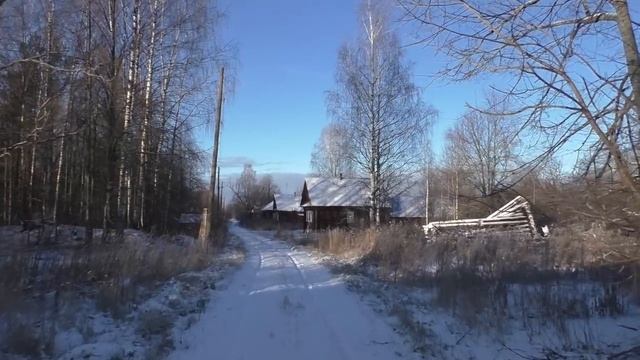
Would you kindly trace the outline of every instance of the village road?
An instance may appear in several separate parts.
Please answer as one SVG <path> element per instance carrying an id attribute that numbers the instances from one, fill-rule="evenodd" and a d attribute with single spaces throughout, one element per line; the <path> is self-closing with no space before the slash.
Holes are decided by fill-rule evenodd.
<path id="1" fill-rule="evenodd" d="M 191 359 L 222 359 L 226 360 L 249 359 L 321 359 L 334 360 L 418 358 L 394 331 L 388 318 L 376 313 L 353 293 L 348 290 L 342 280 L 316 261 L 311 255 L 302 250 L 297 250 L 282 242 L 271 239 L 249 230 L 232 225 L 230 231 L 242 239 L 247 249 L 247 261 L 232 277 L 224 290 L 217 292 L 199 321 L 182 335 L 182 343 L 169 358 L 174 360 Z"/>

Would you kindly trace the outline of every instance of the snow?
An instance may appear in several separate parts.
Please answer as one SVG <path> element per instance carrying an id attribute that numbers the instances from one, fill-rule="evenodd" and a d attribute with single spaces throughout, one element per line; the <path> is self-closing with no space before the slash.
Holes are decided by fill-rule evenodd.
<path id="1" fill-rule="evenodd" d="M 396 284 L 377 280 L 374 274 L 380 270 L 374 266 L 362 266 L 352 258 L 341 259 L 317 253 L 323 263 L 337 271 L 345 271 L 345 280 L 349 289 L 358 293 L 376 311 L 398 319 L 398 328 L 403 336 L 411 340 L 413 348 L 422 353 L 428 358 L 443 359 L 598 359 L 610 358 L 629 349 L 635 349 L 627 356 L 614 357 L 618 359 L 640 359 L 640 309 L 631 301 L 624 301 L 625 313 L 613 316 L 601 315 L 592 312 L 587 316 L 559 312 L 554 316 L 554 312 L 545 307 L 552 304 L 537 303 L 535 284 L 507 285 L 507 303 L 489 305 L 489 310 L 481 310 L 483 305 L 473 306 L 487 300 L 480 295 L 467 294 L 466 303 L 458 302 L 457 306 L 447 306 L 440 303 L 438 287 L 425 287 Z M 595 306 L 597 296 L 602 294 L 602 286 L 596 282 L 578 283 L 569 281 L 544 288 L 556 299 L 565 299 L 570 305 L 573 300 L 586 299 L 587 306 Z"/>
<path id="2" fill-rule="evenodd" d="M 11 352 L 3 340 L 7 334 L 14 333 L 16 325 L 27 326 L 29 332 L 38 338 L 43 337 L 39 343 L 44 344 L 51 340 L 51 347 L 41 357 L 63 360 L 91 359 L 95 360 L 128 359 L 138 360 L 163 358 L 183 332 L 196 322 L 207 303 L 225 285 L 225 275 L 243 261 L 242 249 L 233 241 L 221 252 L 216 254 L 211 266 L 203 270 L 185 272 L 163 282 L 146 284 L 137 288 L 135 300 L 123 305 L 123 312 L 112 313 L 99 304 L 97 290 L 90 285 L 78 284 L 57 292 L 53 291 L 20 299 L 20 304 L 6 312 L 0 311 L 0 359 L 21 360 L 26 357 Z M 138 231 L 125 230 L 126 242 L 142 242 L 142 246 L 163 246 L 163 240 L 188 244 L 195 241 L 187 235 L 164 239 L 153 237 Z M 18 227 L 0 227 L 0 233 L 9 234 L 15 246 L 22 246 Z M 39 260 L 60 257 L 60 250 L 47 248 L 36 255 Z M 62 244 L 73 243 L 66 238 L 60 238 Z"/>
<path id="3" fill-rule="evenodd" d="M 263 207 L 260 209 L 263 211 L 271 211 L 275 210 L 274 203 L 274 201 L 271 201 Z"/>
<path id="4" fill-rule="evenodd" d="M 303 208 L 300 206 L 301 200 L 301 196 L 292 194 L 274 194 L 274 204 L 275 202 L 274 210 L 280 211 L 301 212 Z"/>
<path id="5" fill-rule="evenodd" d="M 370 193 L 366 179 L 353 178 L 345 179 L 311 177 L 305 179 L 305 184 L 308 194 L 308 201 L 302 206 L 351 207 L 370 207 Z M 417 218 L 424 217 L 425 212 L 424 207 L 424 197 L 398 194 L 399 195 L 392 196 L 384 206 L 391 207 L 391 213 L 393 217 L 402 218 Z M 278 210 L 282 209 L 276 197 L 276 203 Z"/>
<path id="6" fill-rule="evenodd" d="M 309 201 L 301 205 L 306 206 L 318 206 L 365 207 L 371 205 L 369 200 L 370 194 L 365 179 L 343 179 L 325 178 L 311 177 L 305 179 L 305 186 L 308 192 Z"/>
<path id="7" fill-rule="evenodd" d="M 168 357 L 173 360 L 218 358 L 223 359 L 370 359 L 419 358 L 393 329 L 388 318 L 381 316 L 360 301 L 356 295 L 350 292 L 342 279 L 333 274 L 308 253 L 234 225 L 230 227 L 232 233 L 243 239 L 247 253 L 247 260 L 241 269 L 234 274 L 227 289 L 219 294 L 215 301 L 211 302 L 199 322 L 183 334 L 177 350 Z"/>
<path id="8" fill-rule="evenodd" d="M 397 218 L 425 218 L 425 198 L 423 197 L 403 195 L 399 195 L 391 198 L 391 216 Z"/>

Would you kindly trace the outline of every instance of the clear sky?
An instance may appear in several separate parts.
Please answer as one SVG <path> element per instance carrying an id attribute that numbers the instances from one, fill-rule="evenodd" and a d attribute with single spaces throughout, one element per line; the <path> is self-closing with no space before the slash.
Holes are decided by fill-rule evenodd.
<path id="1" fill-rule="evenodd" d="M 224 38 L 237 44 L 238 56 L 237 82 L 233 96 L 227 100 L 224 112 L 224 124 L 220 154 L 223 174 L 238 173 L 245 162 L 253 163 L 258 173 L 306 173 L 310 171 L 309 162 L 310 154 L 322 128 L 328 121 L 325 103 L 325 92 L 333 88 L 338 48 L 345 42 L 356 37 L 358 22 L 357 17 L 359 0 L 220 0 L 220 5 L 226 14 L 224 25 Z M 415 82 L 424 89 L 425 101 L 435 107 L 440 113 L 434 132 L 435 148 L 441 147 L 443 133 L 464 110 L 465 102 L 476 103 L 482 99 L 482 88 L 477 80 L 473 83 L 455 84 L 434 80 L 434 74 L 441 65 L 430 49 L 411 47 L 407 49 L 407 59 L 415 64 Z M 210 148 L 211 129 L 202 129 L 198 137 L 203 147 Z M 406 37 L 407 44 L 412 40 Z"/>

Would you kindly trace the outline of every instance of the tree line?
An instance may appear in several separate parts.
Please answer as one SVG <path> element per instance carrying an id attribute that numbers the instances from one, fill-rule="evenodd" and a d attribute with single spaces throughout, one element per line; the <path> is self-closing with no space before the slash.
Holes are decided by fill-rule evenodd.
<path id="1" fill-rule="evenodd" d="M 359 20 L 360 32 L 355 42 L 346 44 L 339 52 L 335 88 L 328 96 L 328 109 L 331 119 L 314 148 L 311 165 L 314 172 L 326 176 L 347 175 L 368 178 L 373 211 L 392 193 L 402 191 L 403 180 L 412 179 L 423 194 L 429 189 L 431 214 L 443 220 L 461 217 L 461 200 L 473 215 L 495 205 L 490 202 L 504 194 L 517 192 L 533 200 L 545 189 L 598 189 L 597 201 L 615 192 L 624 200 L 615 206 L 622 212 L 640 201 L 640 121 L 640 62 L 636 34 L 640 23 L 633 20 L 627 0 L 502 1 L 422 0 L 396 0 L 399 10 L 394 12 L 386 2 L 363 2 Z M 440 151 L 434 152 L 430 144 L 429 127 L 437 112 L 424 103 L 399 40 L 399 26 L 406 26 L 415 37 L 404 37 L 404 43 L 425 46 L 447 60 L 444 68 L 434 69 L 441 81 L 461 82 L 496 76 L 486 91 L 484 103 L 467 105 L 466 111 L 450 125 Z M 398 15 L 395 27 L 389 26 L 391 13 Z"/>
<path id="2" fill-rule="evenodd" d="M 207 119 L 207 99 L 213 97 L 211 82 L 207 80 L 207 72 L 223 55 L 224 49 L 210 39 L 215 39 L 219 15 L 214 5 L 207 1 L 165 0 L 35 0 L 15 1 L 9 0 L 0 4 L 0 185 L 2 207 L 0 221 L 6 225 L 33 219 L 86 225 L 90 241 L 92 227 L 102 227 L 105 240 L 113 228 L 120 234 L 125 227 L 162 231 L 169 230 L 180 212 L 200 208 L 198 194 L 203 188 L 200 178 L 203 156 L 193 139 L 193 129 Z"/>

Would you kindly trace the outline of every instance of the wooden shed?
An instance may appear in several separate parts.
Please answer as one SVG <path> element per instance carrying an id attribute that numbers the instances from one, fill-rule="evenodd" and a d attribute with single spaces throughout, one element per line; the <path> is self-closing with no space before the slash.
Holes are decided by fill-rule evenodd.
<path id="1" fill-rule="evenodd" d="M 296 194 L 274 194 L 273 200 L 261 209 L 264 217 L 268 218 L 281 225 L 285 225 L 294 228 L 302 228 L 304 224 L 304 220 L 303 209 L 300 204 L 301 202 L 301 197 Z"/>
<path id="2" fill-rule="evenodd" d="M 300 204 L 303 208 L 305 217 L 304 229 L 308 231 L 338 227 L 356 226 L 360 227 L 369 225 L 369 216 L 370 202 L 366 179 L 341 179 L 312 177 L 305 179 Z"/>

